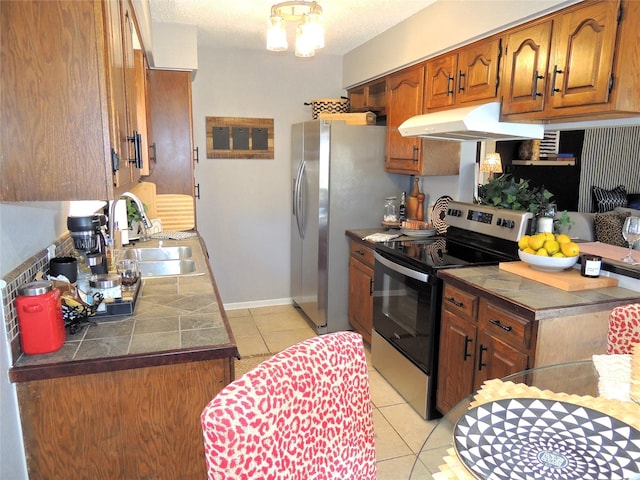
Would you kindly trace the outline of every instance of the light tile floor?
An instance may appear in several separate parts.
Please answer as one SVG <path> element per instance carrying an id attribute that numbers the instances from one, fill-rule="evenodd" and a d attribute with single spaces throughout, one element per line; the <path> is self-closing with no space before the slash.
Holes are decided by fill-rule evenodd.
<path id="1" fill-rule="evenodd" d="M 435 426 L 437 421 L 425 421 L 420 416 L 371 365 L 369 351 L 367 351 L 369 370 L 376 442 L 377 470 L 377 480 L 419 480 L 432 478 L 432 473 L 438 471 L 438 465 L 442 464 L 442 456 L 423 453 L 416 462 L 422 443 Z M 301 341 L 315 336 L 315 332 L 293 306 L 288 305 L 226 311 L 242 359 L 236 363 L 236 374 L 243 371 L 243 361 L 252 367 L 257 357 L 272 354 Z"/>

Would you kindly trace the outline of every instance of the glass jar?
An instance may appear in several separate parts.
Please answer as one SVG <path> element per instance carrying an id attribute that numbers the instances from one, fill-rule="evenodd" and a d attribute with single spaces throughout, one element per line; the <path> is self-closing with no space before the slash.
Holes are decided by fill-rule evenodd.
<path id="1" fill-rule="evenodd" d="M 397 197 L 393 196 L 391 197 L 386 197 L 385 202 L 385 209 L 383 219 L 386 222 L 397 222 L 398 220 L 397 204 L 396 203 Z"/>

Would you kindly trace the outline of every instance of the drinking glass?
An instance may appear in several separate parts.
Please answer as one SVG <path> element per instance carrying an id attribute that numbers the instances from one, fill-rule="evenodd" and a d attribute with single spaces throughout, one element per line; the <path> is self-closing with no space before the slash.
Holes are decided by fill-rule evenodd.
<path id="1" fill-rule="evenodd" d="M 139 273 L 137 261 L 133 259 L 120 259 L 116 264 L 116 272 L 120 275 L 121 279 L 122 290 L 124 291 L 135 290 L 135 285 L 139 278 Z"/>
<path id="2" fill-rule="evenodd" d="M 621 259 L 622 262 L 629 263 L 635 263 L 636 261 L 631 254 L 633 247 L 634 243 L 640 238 L 640 217 L 629 216 L 625 220 L 623 227 L 622 234 L 624 238 L 629 244 L 629 250 L 627 256 Z"/>

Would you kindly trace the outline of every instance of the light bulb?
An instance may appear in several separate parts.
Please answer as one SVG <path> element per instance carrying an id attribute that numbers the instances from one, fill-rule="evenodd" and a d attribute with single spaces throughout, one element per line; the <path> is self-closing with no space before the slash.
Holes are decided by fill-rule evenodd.
<path id="1" fill-rule="evenodd" d="M 313 57 L 315 54 L 315 50 L 313 46 L 312 38 L 307 35 L 304 29 L 304 23 L 297 26 L 296 31 L 295 56 L 300 57 Z"/>
<path id="2" fill-rule="evenodd" d="M 274 52 L 285 51 L 288 49 L 288 44 L 286 36 L 286 31 L 284 21 L 281 16 L 273 15 L 268 19 L 267 42 L 267 49 Z"/>

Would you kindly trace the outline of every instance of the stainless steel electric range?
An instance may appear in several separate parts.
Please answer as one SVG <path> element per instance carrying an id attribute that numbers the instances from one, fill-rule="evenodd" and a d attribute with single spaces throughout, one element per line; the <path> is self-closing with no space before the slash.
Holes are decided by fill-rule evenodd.
<path id="1" fill-rule="evenodd" d="M 418 239 L 404 239 L 376 244 L 373 310 L 372 364 L 424 419 L 436 418 L 435 397 L 442 288 L 442 281 L 437 278 L 437 270 L 445 268 L 461 268 L 517 260 L 517 241 L 531 226 L 533 215 L 527 212 L 499 209 L 487 206 L 451 201 L 447 204 L 444 220 L 445 233 Z"/>

